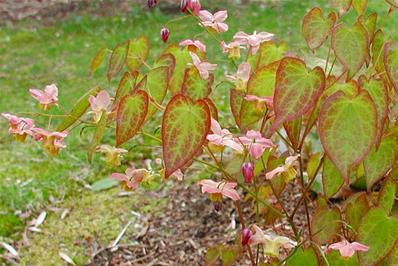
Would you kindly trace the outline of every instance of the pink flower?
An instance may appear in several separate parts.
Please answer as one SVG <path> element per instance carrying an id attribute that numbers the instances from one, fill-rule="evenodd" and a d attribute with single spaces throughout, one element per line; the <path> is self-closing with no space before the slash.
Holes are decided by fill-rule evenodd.
<path id="1" fill-rule="evenodd" d="M 241 144 L 237 142 L 231 133 L 226 129 L 222 129 L 218 122 L 214 119 L 212 117 L 211 122 L 211 130 L 214 134 L 208 134 L 207 136 L 207 140 L 208 140 L 213 144 L 219 146 L 226 146 L 231 148 L 239 152 L 243 152 L 243 148 Z"/>
<path id="2" fill-rule="evenodd" d="M 273 97 L 271 96 L 262 96 L 250 95 L 246 95 L 244 99 L 248 101 L 260 103 L 258 104 L 265 104 L 268 108 L 272 108 L 273 106 Z"/>
<path id="3" fill-rule="evenodd" d="M 246 62 L 239 64 L 238 69 L 236 75 L 237 76 L 227 76 L 227 78 L 231 81 L 235 82 L 237 91 L 238 90 L 244 91 L 246 88 L 247 83 L 250 78 L 250 74 L 251 70 L 250 64 Z"/>
<path id="4" fill-rule="evenodd" d="M 246 134 L 246 136 L 242 137 L 239 138 L 241 142 L 245 145 L 248 150 L 250 155 L 255 159 L 259 159 L 262 155 L 266 148 L 270 148 L 277 147 L 272 142 L 270 139 L 263 138 L 260 132 L 252 130 L 249 130 Z"/>
<path id="5" fill-rule="evenodd" d="M 298 157 L 299 156 L 290 156 L 285 159 L 285 165 L 278 167 L 267 173 L 266 174 L 266 179 L 270 180 L 274 178 L 274 176 L 287 172 L 292 169 L 294 170 L 293 166 Z"/>
<path id="6" fill-rule="evenodd" d="M 228 16 L 227 11 L 219 11 L 214 14 L 214 15 L 209 12 L 210 11 L 205 10 L 201 10 L 199 13 L 199 17 L 201 21 L 201 26 L 203 26 L 211 28 L 220 33 L 225 32 L 228 30 L 228 25 L 224 23 Z"/>
<path id="7" fill-rule="evenodd" d="M 186 46 L 190 47 L 192 46 L 198 48 L 200 51 L 205 52 L 206 52 L 206 47 L 201 41 L 197 40 L 192 40 L 188 39 L 183 41 L 182 41 L 178 44 L 181 46 Z"/>
<path id="8" fill-rule="evenodd" d="M 96 151 L 101 153 L 105 154 L 106 160 L 107 163 L 114 166 L 119 166 L 121 163 L 120 158 L 121 160 L 121 154 L 123 153 L 127 153 L 128 151 L 124 149 L 114 147 L 110 145 L 105 144 L 98 146 Z"/>
<path id="9" fill-rule="evenodd" d="M 128 190 L 133 190 L 137 188 L 137 187 L 144 179 L 146 177 L 150 174 L 149 173 L 146 169 L 136 169 L 133 167 L 131 167 L 126 169 L 125 174 L 115 173 L 112 174 L 111 177 L 122 182 L 122 185 Z"/>
<path id="10" fill-rule="evenodd" d="M 254 175 L 254 164 L 251 162 L 246 162 L 244 163 L 243 163 L 241 168 L 245 183 L 251 183 L 251 181 Z"/>
<path id="11" fill-rule="evenodd" d="M 241 43 L 237 42 L 234 41 L 228 44 L 226 44 L 223 40 L 221 43 L 221 46 L 223 53 L 227 53 L 230 55 L 227 57 L 232 58 L 240 58 L 240 49 L 242 48 Z"/>
<path id="12" fill-rule="evenodd" d="M 201 8 L 201 5 L 199 0 L 182 0 L 180 3 L 180 10 L 185 13 L 185 12 L 189 10 L 191 12 L 197 16 Z"/>
<path id="13" fill-rule="evenodd" d="M 200 58 L 194 53 L 190 52 L 189 53 L 193 62 L 193 64 L 199 72 L 200 75 L 202 79 L 207 80 L 209 77 L 209 71 L 211 71 L 215 70 L 217 65 L 206 62 L 201 62 Z"/>
<path id="14" fill-rule="evenodd" d="M 248 244 L 252 234 L 251 230 L 247 228 L 243 228 L 241 234 L 242 234 L 241 237 L 241 244 L 244 246 Z"/>
<path id="15" fill-rule="evenodd" d="M 111 100 L 109 95 L 107 91 L 103 90 L 102 90 L 95 96 L 91 95 L 89 99 L 90 105 L 92 111 L 90 112 L 94 114 L 94 121 L 97 123 L 101 118 L 103 110 L 104 111 L 109 112 L 110 108 Z"/>
<path id="16" fill-rule="evenodd" d="M 41 128 L 33 128 L 32 131 L 33 131 L 35 140 L 40 141 L 42 141 L 43 145 L 44 148 L 48 151 L 50 155 L 55 156 L 58 154 L 61 149 L 66 148 L 66 145 L 62 143 L 64 139 L 68 134 L 65 132 L 51 132 Z"/>
<path id="17" fill-rule="evenodd" d="M 47 111 L 51 106 L 55 105 L 58 101 L 58 89 L 55 84 L 51 84 L 51 85 L 46 86 L 44 90 L 35 89 L 31 89 L 29 90 L 32 97 L 36 99 L 40 104 L 43 109 Z"/>
<path id="18" fill-rule="evenodd" d="M 208 179 L 206 179 L 198 182 L 198 184 L 202 186 L 202 193 L 206 193 L 219 195 L 223 195 L 229 198 L 230 198 L 234 201 L 240 200 L 240 198 L 239 194 L 235 188 L 238 184 L 234 182 L 216 182 L 212 180 Z"/>
<path id="19" fill-rule="evenodd" d="M 19 141 L 23 141 L 25 140 L 27 135 L 33 135 L 32 129 L 34 128 L 34 123 L 32 119 L 25 118 L 21 118 L 11 114 L 5 113 L 0 114 L 9 121 L 9 134 L 14 135 L 17 140 Z"/>
<path id="20" fill-rule="evenodd" d="M 332 244 L 327 247 L 329 249 L 339 250 L 340 254 L 344 257 L 351 257 L 354 255 L 355 251 L 360 251 L 367 252 L 369 249 L 369 247 L 360 243 L 356 242 L 352 242 L 352 243 L 349 242 L 345 239 L 344 239 L 340 242 Z"/>
<path id="21" fill-rule="evenodd" d="M 274 34 L 266 32 L 261 32 L 257 34 L 256 31 L 251 35 L 248 34 L 241 31 L 235 34 L 233 40 L 239 43 L 246 45 L 250 51 L 252 55 L 256 54 L 259 48 L 261 43 L 267 41 L 272 40 L 274 36 Z"/>

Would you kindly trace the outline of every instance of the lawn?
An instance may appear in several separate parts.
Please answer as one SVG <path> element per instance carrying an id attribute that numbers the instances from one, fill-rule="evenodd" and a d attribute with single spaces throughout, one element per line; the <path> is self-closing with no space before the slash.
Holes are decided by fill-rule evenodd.
<path id="1" fill-rule="evenodd" d="M 98 85 L 104 88 L 113 88 L 118 85 L 115 81 L 109 84 L 106 79 L 104 66 L 92 77 L 88 75 L 88 67 L 97 50 L 103 47 L 111 48 L 119 42 L 145 34 L 149 38 L 152 54 L 157 55 L 167 46 L 160 39 L 159 34 L 160 28 L 174 18 L 182 16 L 175 7 L 175 13 L 171 13 L 169 8 L 149 10 L 134 6 L 131 12 L 120 11 L 116 14 L 100 15 L 93 13 L 70 14 L 69 18 L 54 22 L 26 20 L 0 28 L 0 112 L 14 113 L 39 110 L 28 92 L 29 88 L 42 88 L 49 83 L 56 83 L 59 89 L 60 107 L 54 113 L 70 109 L 74 101 L 91 88 Z M 81 219 L 81 225 L 60 222 L 55 213 L 51 214 L 46 222 L 47 233 L 33 239 L 33 251 L 25 248 L 23 252 L 28 257 L 40 256 L 40 252 L 48 246 L 58 245 L 63 241 L 56 233 L 65 229 L 64 233 L 78 237 L 74 231 L 81 230 L 86 238 L 95 233 L 89 225 L 96 226 L 99 222 L 97 233 L 102 232 L 103 242 L 108 242 L 116 237 L 126 219 L 119 210 L 114 210 L 109 195 L 114 195 L 119 189 L 95 193 L 88 190 L 87 186 L 117 170 L 106 166 L 100 157 L 96 157 L 93 164 L 88 164 L 84 147 L 88 145 L 91 132 L 87 130 L 80 135 L 77 131 L 67 139 L 68 149 L 55 158 L 51 158 L 43 152 L 40 146 L 30 141 L 22 144 L 14 142 L 7 132 L 7 125 L 5 121 L 0 121 L 0 240 L 9 242 L 20 239 L 27 222 L 37 216 L 41 211 L 53 206 L 62 209 L 79 209 L 72 215 L 75 220 Z M 228 22 L 230 30 L 222 36 L 228 42 L 239 29 L 250 33 L 255 30 L 272 32 L 280 39 L 285 41 L 290 49 L 299 54 L 315 58 L 316 55 L 310 55 L 300 34 L 301 19 L 309 8 L 316 5 L 327 6 L 326 1 L 311 1 L 281 0 L 279 1 L 259 1 L 248 6 L 227 5 L 229 16 Z M 215 42 L 209 36 L 205 35 L 190 17 L 183 21 L 175 21 L 168 24 L 171 32 L 169 42 L 174 43 L 193 36 L 207 43 Z M 131 151 L 125 160 L 140 164 L 143 159 L 155 158 L 159 151 L 152 153 L 145 140 L 138 138 L 139 146 L 131 146 Z M 215 92 L 215 96 L 221 99 L 219 108 L 224 111 L 221 115 L 230 118 L 225 86 L 219 86 Z M 385 25 L 390 28 L 393 38 L 398 39 L 398 17 L 396 11 Z M 135 206 L 138 210 L 144 206 L 134 205 L 141 199 L 133 198 L 115 200 L 115 206 Z M 380 4 L 381 0 L 370 0 L 369 9 L 385 15 L 387 5 Z M 212 63 L 222 64 L 225 59 L 218 57 L 213 49 L 208 52 Z M 37 121 L 47 123 L 46 119 L 37 116 Z M 102 205 L 103 201 L 103 206 L 91 210 L 92 205 Z M 22 260 L 29 265 L 33 263 L 26 258 Z M 65 240 L 67 246 L 72 244 L 73 240 Z M 82 256 L 79 260 L 82 264 L 86 258 Z M 326 47 L 319 53 L 327 53 Z M 151 131 L 155 125 L 147 125 Z M 215 6 L 211 4 L 209 9 L 214 10 Z"/>

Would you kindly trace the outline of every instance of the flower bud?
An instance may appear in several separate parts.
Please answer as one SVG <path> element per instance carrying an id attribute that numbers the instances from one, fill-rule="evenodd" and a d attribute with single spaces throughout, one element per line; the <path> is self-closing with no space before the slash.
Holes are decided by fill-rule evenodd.
<path id="1" fill-rule="evenodd" d="M 188 7 L 191 11 L 193 14 L 198 15 L 200 10 L 201 10 L 201 7 L 200 0 L 191 0 L 187 2 L 189 3 Z"/>
<path id="2" fill-rule="evenodd" d="M 148 0 L 147 3 L 148 8 L 152 8 L 156 6 L 157 2 L 157 0 Z"/>
<path id="3" fill-rule="evenodd" d="M 243 228 L 241 234 L 241 243 L 243 246 L 247 245 L 251 237 L 252 233 L 249 228 Z"/>
<path id="4" fill-rule="evenodd" d="M 254 164 L 251 162 L 247 162 L 242 164 L 242 175 L 243 173 L 245 183 L 251 183 L 251 179 L 253 178 L 254 174 Z"/>
<path id="5" fill-rule="evenodd" d="M 161 36 L 163 42 L 166 43 L 169 37 L 169 35 L 170 33 L 168 28 L 164 27 L 163 27 L 160 32 Z"/>
<path id="6" fill-rule="evenodd" d="M 187 11 L 188 7 L 188 1 L 190 0 L 181 0 L 180 5 L 180 11 L 184 13 Z"/>

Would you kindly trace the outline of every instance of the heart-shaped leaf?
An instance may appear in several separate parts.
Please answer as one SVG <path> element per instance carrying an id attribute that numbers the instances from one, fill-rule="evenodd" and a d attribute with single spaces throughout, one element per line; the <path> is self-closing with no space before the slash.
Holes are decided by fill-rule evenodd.
<path id="1" fill-rule="evenodd" d="M 153 69 L 147 74 L 146 84 L 145 88 L 149 95 L 150 99 L 150 104 L 148 107 L 148 111 L 146 119 L 147 120 L 152 117 L 155 112 L 156 112 L 157 108 L 156 106 L 160 106 L 162 104 L 167 92 L 169 86 L 170 76 L 169 67 L 165 66 L 161 66 Z"/>
<path id="2" fill-rule="evenodd" d="M 124 96 L 120 101 L 119 106 L 117 111 L 116 122 L 116 146 L 119 146 L 124 143 L 130 139 L 139 131 L 143 124 L 148 111 L 149 98 L 147 92 L 140 90 L 136 90 L 133 94 Z"/>
<path id="3" fill-rule="evenodd" d="M 348 70 L 348 79 L 352 78 L 361 68 L 365 62 L 368 54 L 368 35 L 366 30 L 362 24 L 357 22 L 354 26 L 348 26 L 345 24 L 340 24 L 334 28 L 332 35 L 332 47 L 338 60 L 344 67 L 347 72 Z"/>
<path id="4" fill-rule="evenodd" d="M 286 132 L 289 140 L 295 150 L 297 150 L 297 149 L 299 145 L 302 126 L 302 117 L 292 121 L 286 122 L 283 125 Z"/>
<path id="5" fill-rule="evenodd" d="M 186 69 L 182 86 L 181 93 L 185 95 L 190 97 L 191 99 L 196 100 L 203 99 L 209 96 L 211 92 L 211 87 L 214 81 L 214 75 L 210 74 L 209 78 L 206 80 L 202 79 L 199 73 L 195 67 L 193 67 L 189 69 Z"/>
<path id="6" fill-rule="evenodd" d="M 366 178 L 367 187 L 369 189 L 387 173 L 391 169 L 398 158 L 398 138 L 397 134 L 388 134 L 383 137 L 377 150 L 373 148 L 366 158 L 364 162 L 364 166 Z"/>
<path id="7" fill-rule="evenodd" d="M 104 60 L 106 54 L 108 49 L 106 48 L 102 48 L 96 53 L 95 57 L 92 60 L 90 66 L 90 74 L 93 74 L 101 65 Z"/>
<path id="8" fill-rule="evenodd" d="M 383 50 L 385 39 L 384 32 L 380 29 L 378 29 L 375 33 L 374 38 L 372 44 L 372 63 L 378 73 L 383 73 L 385 68 L 384 67 Z"/>
<path id="9" fill-rule="evenodd" d="M 249 80 L 247 84 L 247 88 L 246 95 L 255 95 L 259 97 L 268 96 L 273 96 L 276 76 L 276 72 L 279 64 L 277 62 L 272 64 L 264 67 L 257 70 L 251 75 Z M 243 99 L 240 110 L 240 123 L 241 129 L 253 129 L 253 126 L 255 126 L 256 122 L 263 118 L 266 109 L 264 103 L 263 105 L 256 102 L 248 101 Z"/>
<path id="10" fill-rule="evenodd" d="M 192 61 L 187 48 L 180 49 L 177 45 L 171 45 L 164 50 L 164 54 L 168 54 L 168 53 L 173 55 L 175 59 L 175 65 L 173 75 L 172 75 L 169 87 L 170 91 L 174 94 L 180 93 L 184 79 L 185 70 L 188 68 L 187 64 L 192 62 Z"/>
<path id="11" fill-rule="evenodd" d="M 377 112 L 376 107 L 368 93 L 363 89 L 357 96 L 353 97 L 346 95 L 341 91 L 335 93 L 326 100 L 320 111 L 318 122 L 318 130 L 321 142 L 324 149 L 328 156 L 344 178 L 348 185 L 350 172 L 353 167 L 358 165 L 365 157 L 374 143 L 377 129 Z"/>
<path id="12" fill-rule="evenodd" d="M 368 0 L 352 0 L 352 6 L 356 12 L 357 12 L 359 16 L 360 15 L 364 14 L 367 8 Z"/>
<path id="13" fill-rule="evenodd" d="M 377 128 L 376 145 L 378 146 L 381 140 L 382 135 L 384 130 L 384 125 L 388 117 L 388 92 L 386 82 L 382 79 L 377 79 L 373 78 L 369 80 L 364 76 L 360 76 L 360 81 L 361 87 L 367 91 L 371 97 L 376 106 L 377 110 Z"/>
<path id="14" fill-rule="evenodd" d="M 284 54 L 287 52 L 287 47 L 285 43 L 280 41 L 279 45 L 276 44 L 272 41 L 266 41 L 261 44 L 258 52 L 254 55 L 250 55 L 248 59 L 249 64 L 251 65 L 251 69 L 254 71 L 257 69 L 259 69 L 276 62 L 282 59 Z"/>
<path id="15" fill-rule="evenodd" d="M 345 219 L 348 224 L 354 229 L 355 234 L 356 234 L 361 223 L 362 218 L 365 216 L 369 209 L 369 204 L 366 195 L 366 193 L 356 193 L 346 200 L 345 204 Z"/>
<path id="16" fill-rule="evenodd" d="M 163 156 L 165 167 L 165 176 L 166 178 L 189 162 L 198 152 L 202 147 L 205 142 L 208 133 L 210 129 L 210 110 L 206 103 L 202 100 L 194 102 L 189 98 L 181 94 L 176 94 L 170 101 L 167 106 L 163 116 L 162 127 L 162 136 Z"/>
<path id="17" fill-rule="evenodd" d="M 309 48 L 313 50 L 320 47 L 326 40 L 329 34 L 337 19 L 335 12 L 330 13 L 325 20 L 323 12 L 320 8 L 316 7 L 310 10 L 304 17 L 302 23 L 302 32 L 305 39 Z"/>
<path id="18" fill-rule="evenodd" d="M 394 244 L 398 238 L 398 220 L 392 217 L 388 217 L 386 213 L 383 209 L 379 208 L 374 208 L 369 211 L 365 217 L 363 217 L 362 222 L 359 228 L 359 233 L 358 242 L 363 244 L 369 246 L 369 250 L 366 252 L 361 252 L 357 255 L 359 255 L 360 265 L 375 265 L 385 257 L 393 248 Z"/>
<path id="19" fill-rule="evenodd" d="M 128 42 L 124 42 L 126 43 L 119 44 L 113 49 L 109 62 L 108 66 L 107 75 L 109 81 L 119 73 L 123 67 L 124 66 L 128 48 Z"/>
<path id="20" fill-rule="evenodd" d="M 319 67 L 317 67 L 312 70 L 308 70 L 304 62 L 299 59 L 291 57 L 287 57 L 282 59 L 279 65 L 276 76 L 275 91 L 273 100 L 275 116 L 275 120 L 270 130 L 271 135 L 279 126 L 285 122 L 291 121 L 310 111 L 315 105 L 325 86 L 325 76 L 323 70 Z"/>
<path id="21" fill-rule="evenodd" d="M 139 69 L 141 66 L 147 59 L 149 52 L 149 46 L 148 39 L 144 36 L 134 40 L 130 40 L 129 43 L 128 50 L 126 58 L 126 63 L 131 72 Z"/>
<path id="22" fill-rule="evenodd" d="M 392 209 L 395 202 L 396 197 L 397 185 L 393 178 L 389 177 L 388 177 L 385 182 L 383 187 L 379 193 L 378 202 L 378 206 L 383 209 L 386 213 L 388 215 L 390 214 Z"/>
<path id="23" fill-rule="evenodd" d="M 330 159 L 326 157 L 324 161 L 322 175 L 322 179 L 323 191 L 326 198 L 330 198 L 336 194 L 344 184 L 344 179 L 341 175 L 338 170 L 333 164 Z"/>
<path id="24" fill-rule="evenodd" d="M 347 12 L 350 8 L 351 6 L 352 0 L 331 0 L 331 6 L 338 10 L 339 14 L 339 16 L 341 16 Z"/>
<path id="25" fill-rule="evenodd" d="M 388 76 L 396 92 L 398 93 L 398 49 L 392 49 L 394 48 L 392 42 L 387 42 L 384 46 L 384 54 L 383 52 L 384 58 L 384 66 Z"/>
<path id="26" fill-rule="evenodd" d="M 311 225 L 312 230 L 313 238 L 318 244 L 324 244 L 329 243 L 339 235 L 342 227 L 341 219 L 341 215 L 339 210 L 337 207 L 330 209 L 326 206 L 318 207 L 315 212 L 312 218 Z"/>
<path id="27" fill-rule="evenodd" d="M 130 72 L 125 72 L 120 81 L 118 87 L 116 91 L 115 98 L 115 104 L 118 104 L 119 100 L 123 97 L 131 93 L 132 93 L 133 90 L 135 86 L 138 75 L 138 72 L 128 73 Z"/>

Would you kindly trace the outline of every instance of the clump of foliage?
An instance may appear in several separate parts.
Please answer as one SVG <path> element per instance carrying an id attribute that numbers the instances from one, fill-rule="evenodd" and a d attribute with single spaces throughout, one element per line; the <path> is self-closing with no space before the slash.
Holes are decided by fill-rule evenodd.
<path id="1" fill-rule="evenodd" d="M 148 40 L 143 36 L 118 44 L 112 49 L 102 48 L 91 62 L 90 71 L 95 72 L 107 58 L 107 80 L 120 79 L 118 88 L 94 88 L 81 97 L 70 112 L 63 115 L 39 114 L 48 117 L 50 122 L 61 119 L 54 130 L 38 128 L 32 119 L 3 113 L 10 125 L 9 132 L 22 142 L 29 136 L 43 143 L 43 147 L 54 157 L 67 146 L 62 142 L 80 123 L 94 129 L 92 141 L 88 149 L 88 158 L 91 162 L 96 151 L 105 154 L 107 163 L 117 166 L 128 142 L 140 134 L 159 142 L 164 156 L 155 166 L 138 169 L 129 166 L 124 173 L 112 174 L 128 191 L 172 176 L 181 179 L 191 164 L 198 163 L 212 170 L 211 178 L 198 181 L 203 193 L 208 193 L 216 211 L 222 212 L 223 197 L 231 199 L 236 207 L 241 227 L 235 244 L 210 247 L 206 257 L 208 264 L 216 263 L 220 258 L 226 264 L 232 264 L 247 253 L 252 265 L 284 263 L 288 265 L 348 264 L 356 265 L 397 264 L 398 221 L 392 214 L 395 199 L 398 147 L 396 126 L 398 91 L 398 50 L 383 28 L 384 23 L 398 6 L 397 1 L 387 0 L 385 4 L 391 8 L 381 20 L 376 13 L 367 13 L 367 0 L 330 1 L 336 11 L 326 14 L 318 6 L 309 10 L 302 20 L 302 32 L 309 49 L 314 52 L 322 46 L 328 46 L 327 57 L 315 66 L 309 67 L 309 62 L 290 52 L 284 43 L 268 32 L 253 33 L 237 32 L 228 44 L 222 38 L 222 33 L 228 31 L 227 11 L 219 11 L 213 14 L 201 8 L 199 0 L 182 0 L 181 11 L 187 14 L 173 23 L 182 23 L 184 18 L 193 17 L 229 60 L 225 67 L 235 74 L 217 76 L 217 67 L 206 55 L 206 45 L 195 39 L 182 40 L 179 45 L 171 44 L 159 55 L 151 55 Z M 224 125 L 212 95 L 215 81 L 230 84 L 230 104 L 234 125 Z M 49 85 L 43 90 L 31 89 L 31 94 L 46 112 L 58 103 L 58 91 L 56 85 Z M 288 184 L 298 187 L 301 195 L 294 203 L 294 208 L 289 211 L 281 196 Z M 256 218 L 256 223 L 249 225 L 241 207 L 242 201 L 248 201 Z M 144 123 L 162 116 L 160 129 L 153 132 L 144 131 Z M 307 221 L 304 227 L 296 223 L 294 219 L 303 205 Z M 313 188 L 319 196 L 313 213 L 309 210 L 310 193 Z M 103 136 L 106 131 L 115 131 L 115 144 L 105 144 Z M 289 225 L 289 233 L 283 232 L 272 226 L 278 220 Z M 172 31 L 165 27 L 160 30 L 161 41 L 167 42 Z M 348 12 L 357 13 L 355 21 L 348 22 L 345 17 Z M 88 109 L 92 119 L 84 119 Z M 154 7 L 157 1 L 149 1 L 149 6 Z"/>

